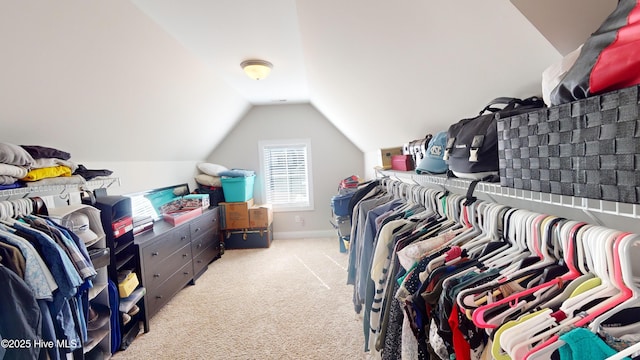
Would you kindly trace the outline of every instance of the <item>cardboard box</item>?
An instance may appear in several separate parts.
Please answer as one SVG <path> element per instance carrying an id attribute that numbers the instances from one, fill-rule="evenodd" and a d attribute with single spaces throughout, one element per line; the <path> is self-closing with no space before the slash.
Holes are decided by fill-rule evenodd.
<path id="1" fill-rule="evenodd" d="M 271 204 L 264 204 L 260 205 L 255 205 L 249 209 L 249 228 L 266 228 L 272 223 L 273 219 L 273 210 Z"/>
<path id="2" fill-rule="evenodd" d="M 218 204 L 222 207 L 221 215 L 221 229 L 244 229 L 249 228 L 249 210 L 254 204 L 254 199 L 249 199 L 248 201 L 242 202 L 223 202 Z"/>
<path id="3" fill-rule="evenodd" d="M 183 209 L 194 209 L 199 207 L 203 210 L 209 209 L 210 203 L 210 198 L 208 194 L 190 194 L 182 197 L 182 203 Z"/>
<path id="4" fill-rule="evenodd" d="M 202 208 L 193 209 L 168 213 L 163 214 L 163 217 L 166 222 L 168 222 L 174 226 L 177 226 L 202 214 Z"/>
<path id="5" fill-rule="evenodd" d="M 382 165 L 383 170 L 384 169 L 391 169 L 392 167 L 392 156 L 395 155 L 402 155 L 403 153 L 403 148 L 401 147 L 395 147 L 393 148 L 386 148 L 380 149 L 380 153 Z"/>
<path id="6" fill-rule="evenodd" d="M 112 229 L 114 234 L 114 238 L 117 238 L 130 231 L 133 229 L 133 221 L 132 217 L 128 216 L 123 218 L 122 218 L 113 222 L 112 225 Z"/>
<path id="7" fill-rule="evenodd" d="M 135 272 L 131 272 L 123 281 L 118 284 L 119 294 L 121 298 L 125 298 L 129 296 L 136 288 L 139 284 L 139 281 Z"/>

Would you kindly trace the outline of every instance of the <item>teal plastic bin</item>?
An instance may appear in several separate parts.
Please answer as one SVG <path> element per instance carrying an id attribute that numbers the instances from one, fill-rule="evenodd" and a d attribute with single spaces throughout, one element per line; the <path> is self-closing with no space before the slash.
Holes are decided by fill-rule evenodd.
<path id="1" fill-rule="evenodd" d="M 253 198 L 253 192 L 255 177 L 255 175 L 245 177 L 222 177 L 221 179 L 224 196 L 226 202 L 243 202 Z"/>

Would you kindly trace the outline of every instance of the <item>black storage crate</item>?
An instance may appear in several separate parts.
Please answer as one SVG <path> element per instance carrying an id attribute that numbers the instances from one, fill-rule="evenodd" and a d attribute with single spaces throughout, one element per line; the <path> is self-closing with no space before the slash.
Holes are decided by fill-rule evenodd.
<path id="1" fill-rule="evenodd" d="M 502 186 L 548 193 L 636 204 L 640 201 L 640 172 L 635 171 L 640 167 L 640 154 L 639 85 L 576 101 L 498 120 L 497 125 L 500 168 L 500 181 Z"/>

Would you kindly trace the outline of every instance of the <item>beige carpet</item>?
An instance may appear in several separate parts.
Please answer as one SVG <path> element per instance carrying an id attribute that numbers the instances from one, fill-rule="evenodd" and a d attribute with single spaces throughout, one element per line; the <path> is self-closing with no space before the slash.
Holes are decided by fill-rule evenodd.
<path id="1" fill-rule="evenodd" d="M 346 285 L 347 254 L 339 252 L 338 238 L 321 239 L 277 240 L 267 249 L 227 250 L 221 259 L 214 261 L 195 285 L 186 287 L 150 320 L 150 333 L 141 334 L 128 348 L 113 355 L 113 359 L 363 359 L 362 321 L 354 312 L 352 302 L 352 285 Z"/>

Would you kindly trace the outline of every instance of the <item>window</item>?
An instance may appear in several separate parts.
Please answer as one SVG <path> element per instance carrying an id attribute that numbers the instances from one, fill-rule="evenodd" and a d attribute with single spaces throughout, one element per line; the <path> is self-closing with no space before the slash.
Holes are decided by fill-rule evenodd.
<path id="1" fill-rule="evenodd" d="M 313 205 L 311 173 L 311 148 L 309 139 L 301 140 L 263 141 L 259 142 L 261 165 L 264 175 L 265 200 L 273 205 L 274 210 L 281 211 L 292 211 L 313 210 Z"/>

